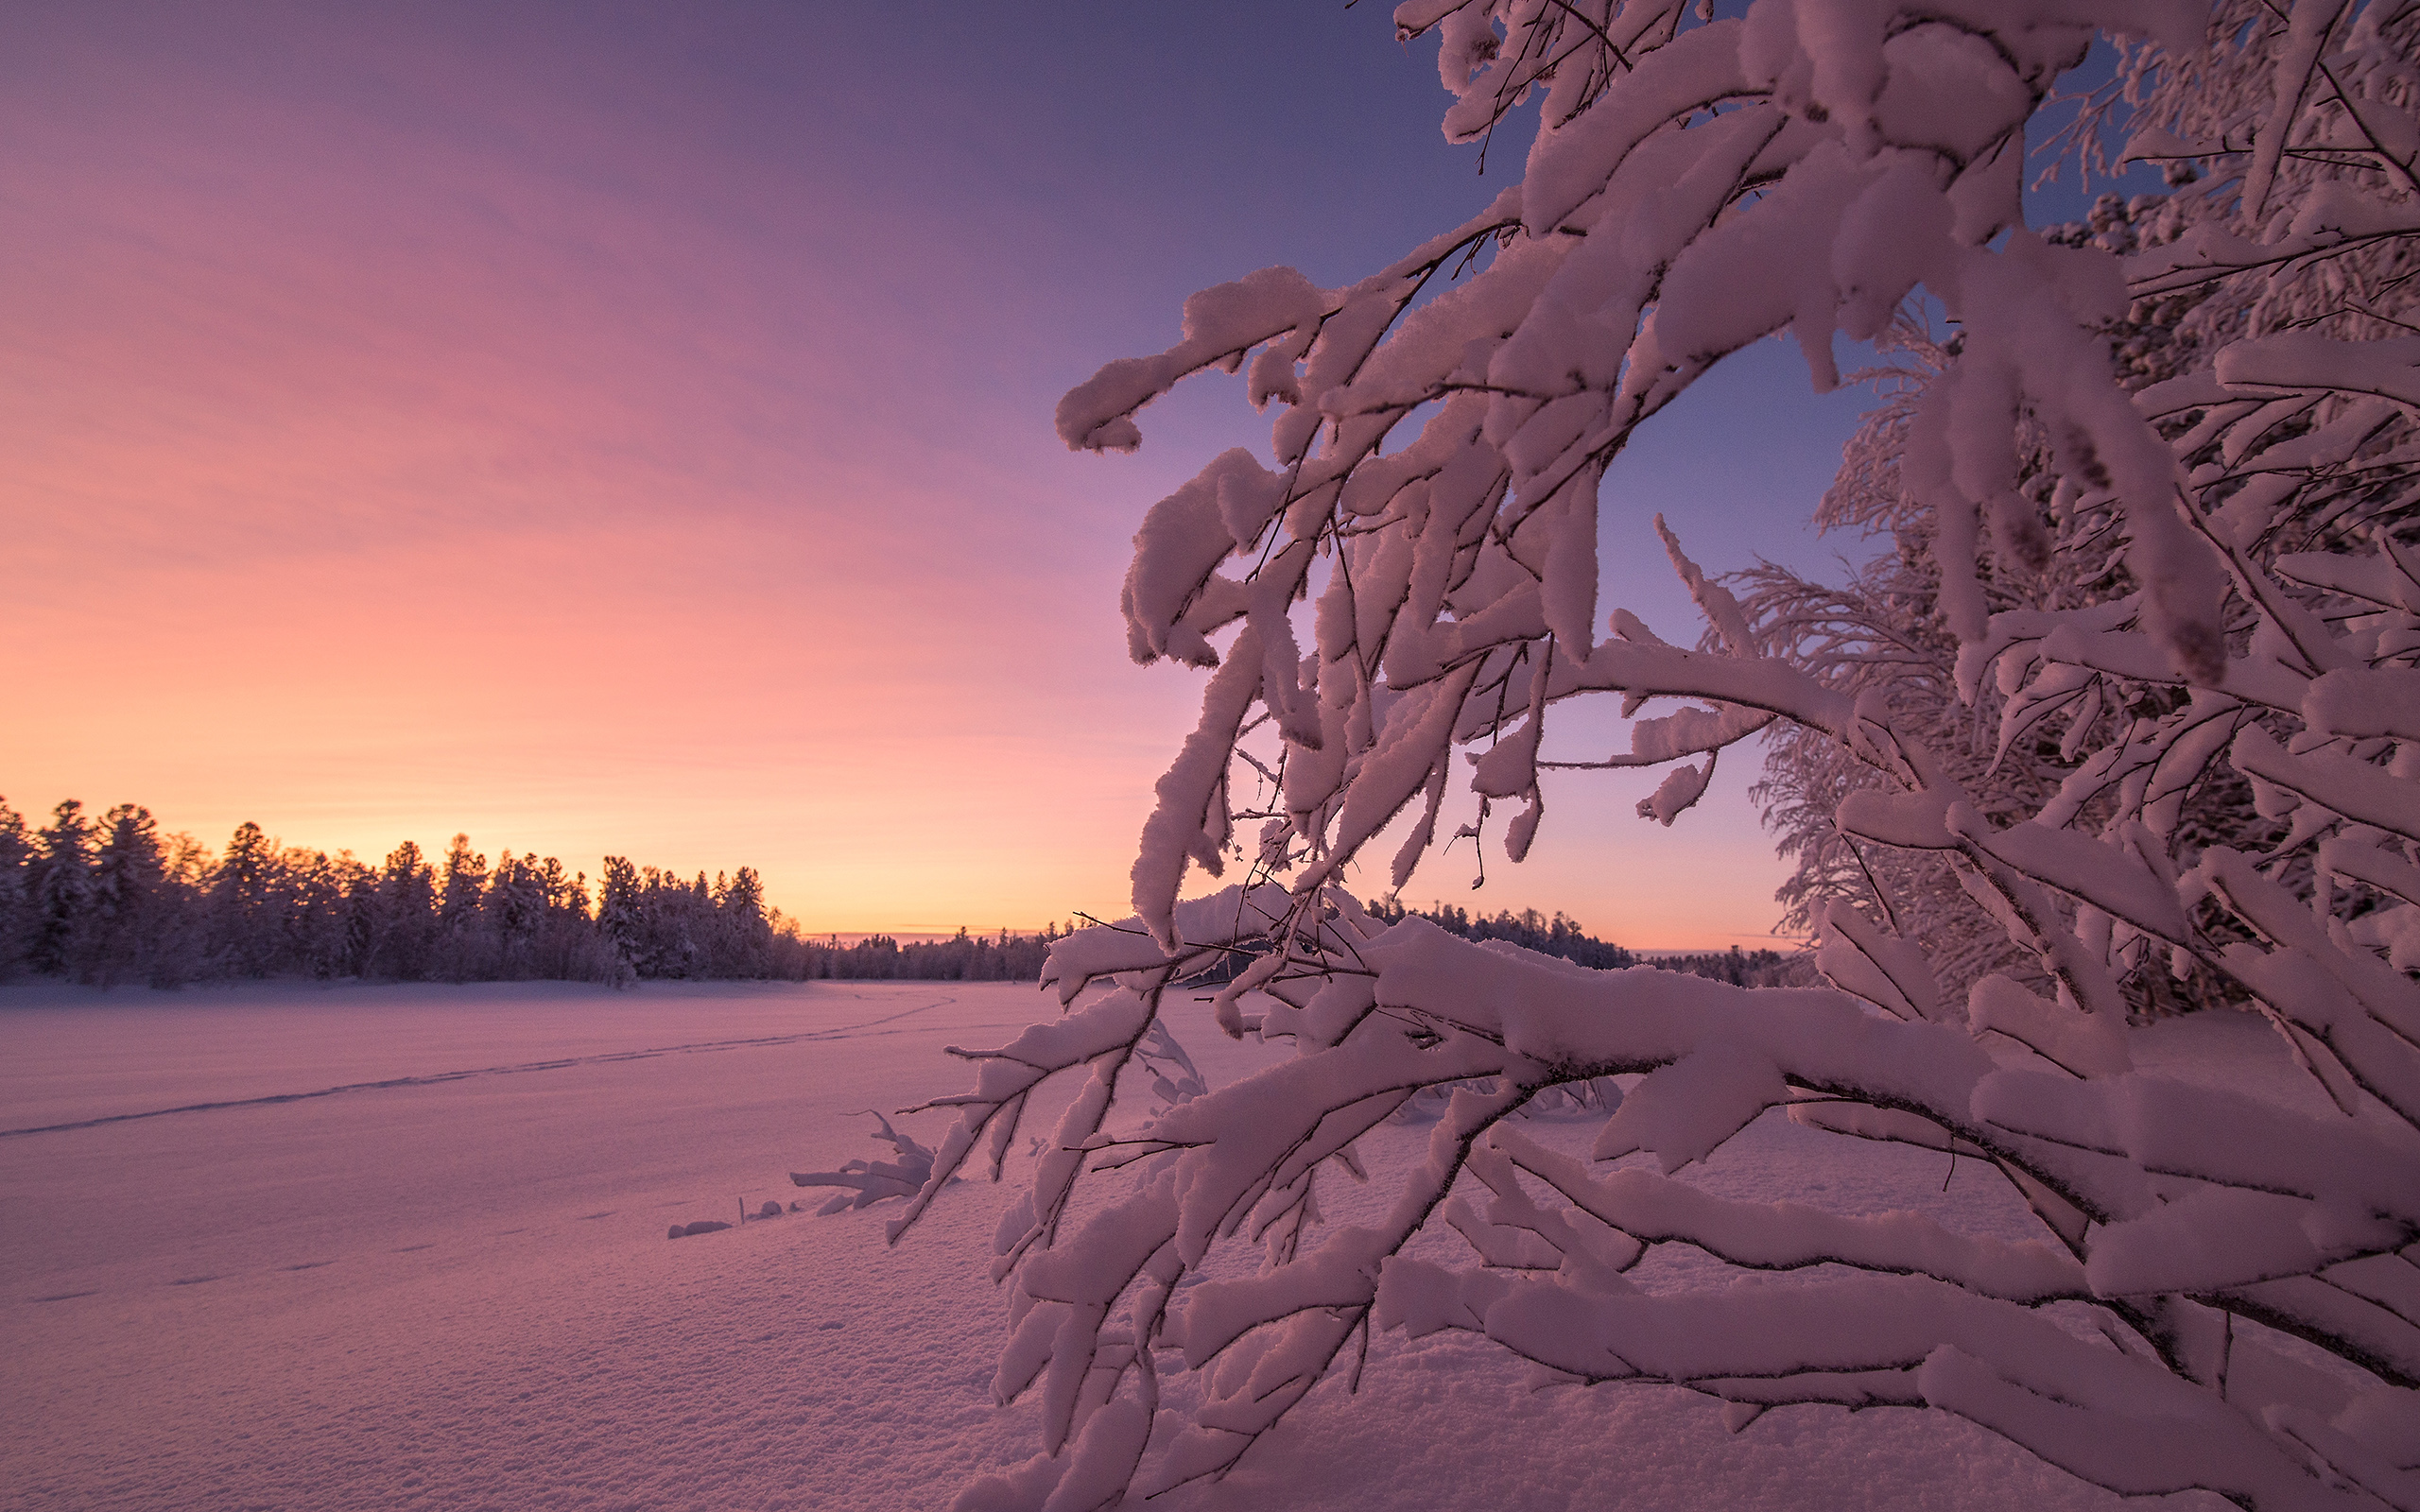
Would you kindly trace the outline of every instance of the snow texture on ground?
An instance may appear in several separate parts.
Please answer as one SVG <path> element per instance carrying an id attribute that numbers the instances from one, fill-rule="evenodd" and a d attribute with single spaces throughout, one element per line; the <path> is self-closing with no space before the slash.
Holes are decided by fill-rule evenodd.
<path id="1" fill-rule="evenodd" d="M 941 1046 L 1002 1042 L 1049 1002 L 1013 984 L 652 985 L 623 994 L 554 985 L 228 988 L 171 994 L 0 988 L 0 1303 L 10 1366 L 0 1379 L 0 1503 L 8 1508 L 940 1508 L 966 1478 L 1034 1452 L 1032 1408 L 993 1408 L 987 1390 L 1006 1318 L 984 1267 L 1004 1189 L 961 1183 L 898 1248 L 881 1243 L 894 1202 L 825 1218 L 801 1213 L 669 1243 L 666 1228 L 802 1196 L 785 1175 L 887 1154 L 857 1109 L 901 1108 L 964 1080 Z M 1957 1418 L 1910 1411 L 1777 1410 L 1733 1436 L 1711 1402 L 1673 1389 L 1548 1386 L 1482 1341 L 1379 1337 L 1357 1399 L 1330 1380 L 1226 1482 L 1161 1498 L 1171 1512 L 1312 1508 L 2115 1508 L 2120 1503 Z M 2023 1225 L 1995 1177 L 1916 1152 L 1851 1145 L 1769 1119 L 1701 1173 L 1709 1187 L 1872 1211 L 1924 1199 L 1978 1228 Z M 2177 1024 L 2159 1051 L 2183 1064 L 2268 1060 L 2253 1024 Z M 1228 1043 L 1201 1023 L 1179 1028 L 1214 1086 L 1285 1050 Z M 1379 1177 L 1426 1134 L 1391 1125 L 1368 1142 Z M 1357 1192 L 1322 1193 L 1331 1220 L 1351 1220 Z M 945 1114 L 902 1123 L 936 1143 Z"/>

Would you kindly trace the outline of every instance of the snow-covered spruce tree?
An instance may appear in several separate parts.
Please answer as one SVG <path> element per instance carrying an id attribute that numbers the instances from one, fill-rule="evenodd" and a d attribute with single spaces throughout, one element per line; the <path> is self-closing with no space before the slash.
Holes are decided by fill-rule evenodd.
<path id="1" fill-rule="evenodd" d="M 1962 689 L 1954 671 L 1960 646 L 1942 618 L 1927 511 L 1899 479 L 1906 430 L 1931 379 L 1949 364 L 1916 320 L 1885 335 L 1903 360 L 1884 372 L 1897 390 L 1862 426 L 1817 522 L 1886 537 L 1893 549 L 1839 586 L 1766 564 L 1735 579 L 1763 652 L 1783 657 L 1853 695 L 1872 685 L 1892 701 L 1903 728 L 1919 731 L 1985 815 L 2014 820 L 2036 814 L 2088 744 L 2103 745 L 2136 710 L 2109 698 L 2117 684 L 2106 676 L 2013 701 L 1992 679 Z M 1795 869 L 1784 887 L 1785 927 L 1817 928 L 1829 902 L 1844 900 L 1927 940 L 1938 977 L 1956 995 L 1993 969 L 2031 977 L 2031 964 L 1985 909 L 1952 884 L 1953 854 L 1872 850 L 1831 822 L 1840 797 L 1876 776 L 1815 730 L 1776 730 L 1755 798 Z M 2264 48 L 2237 46 L 2171 69 L 2153 48 L 2131 49 L 2114 81 L 2091 97 L 2068 145 L 2082 166 L 2104 167 L 2112 116 L 2120 109 L 2152 129 L 2131 133 L 2141 156 L 2165 161 L 2171 193 L 2101 197 L 2086 222 L 2045 229 L 2046 239 L 2133 257 L 2210 225 L 2226 231 L 2242 188 L 2239 174 L 2207 175 L 2214 159 L 2186 151 L 2177 129 L 2247 143 L 2273 101 Z M 2410 334 L 2420 315 L 2408 238 L 2386 237 L 2265 269 L 2259 278 L 2164 280 L 2108 329 L 2120 384 L 2133 393 L 2188 375 L 2239 336 L 2316 326 L 2353 338 Z M 2037 560 L 1986 559 L 1978 575 L 1992 609 L 2085 608 L 2124 598 L 2135 587 L 2100 509 L 2045 509 L 2051 548 Z M 2200 768 L 2167 835 L 2173 858 L 2189 866 L 2210 843 L 2269 847 L 2289 833 L 2285 818 L 2264 816 L 2250 782 L 2225 763 Z M 2299 142 L 2281 149 L 2271 200 L 2300 213 L 2362 165 Z M 2207 971 L 2174 979 L 2159 960 L 2139 960 L 2120 977 L 2130 1003 L 2157 1013 L 2227 996 L 2226 982 Z M 2356 501 L 2340 490 L 2305 490 L 2254 549 L 2270 568 Z M 2413 464 L 2374 441 L 2367 464 L 2345 477 L 2382 505 L 2400 497 Z M 2047 506 L 2064 479 L 2036 427 L 2019 462 L 2020 486 Z M 2318 879 L 2308 846 L 2287 846 L 2272 874 L 2307 900 Z M 2358 928 L 2393 927 L 2392 898 L 2360 888 L 2343 901 Z M 2215 30 L 2229 37 L 2272 17 L 2260 4 L 2236 3 L 2220 11 Z M 2244 937 L 2213 900 L 2203 901 L 2195 922 L 2220 937 Z M 2247 474 L 2225 469 L 2206 486 L 2234 490 Z M 2308 416 L 2285 419 L 2280 439 L 2308 433 Z"/>
<path id="2" fill-rule="evenodd" d="M 1902 362 L 1871 376 L 1902 386 L 1859 427 L 1837 483 L 1815 513 L 1820 525 L 1882 535 L 1891 548 L 1835 585 L 1767 562 L 1730 577 L 1763 654 L 1781 658 L 1853 698 L 1870 689 L 1889 702 L 1895 726 L 1922 740 L 1986 817 L 2012 823 L 2037 814 L 2073 769 L 2086 742 L 2136 711 L 2106 700 L 2109 680 L 2014 706 L 1992 679 L 1965 687 L 1956 674 L 1961 644 L 1944 621 L 1928 515 L 1898 483 L 1905 429 L 1947 356 L 1910 317 L 1883 337 Z M 2042 991 L 2052 989 L 2037 960 L 1959 881 L 1958 853 L 1866 846 L 1833 821 L 1848 792 L 1878 786 L 1878 773 L 1821 731 L 1783 724 L 1769 730 L 1762 780 L 1749 793 L 1794 869 L 1779 890 L 1785 931 L 1819 932 L 1831 905 L 1843 902 L 1926 945 L 1938 988 L 1960 1002 L 1981 976 L 2000 971 Z M 1994 611 L 2090 607 L 2125 597 L 2134 588 L 2119 553 L 2068 548 L 2106 533 L 2101 520 L 2071 512 L 2045 521 L 2053 544 L 2035 567 L 1990 558 L 1978 565 L 1980 584 Z M 2237 845 L 2282 837 L 2284 826 L 2259 816 L 2248 782 L 2222 763 L 2204 769 L 2187 792 L 2167 841 L 2179 863 L 2189 865 L 2211 840 Z M 2225 984 L 2205 971 L 2177 979 L 2165 959 L 2142 958 L 2118 975 L 2131 1012 L 2158 1015 L 2222 1001 Z M 2038 441 L 2019 467 L 2037 501 L 2049 501 L 2059 481 Z M 2197 923 L 2232 939 L 2223 912 L 2205 900 Z M 2308 899 L 2311 871 L 2298 864 L 2282 879 Z"/>
<path id="3" fill-rule="evenodd" d="M 962 1507 L 1094 1508 L 1229 1468 L 1333 1368 L 1350 1377 L 1375 1332 L 1467 1329 L 1572 1379 L 1672 1383 L 1720 1400 L 1734 1427 L 1776 1403 L 1909 1404 L 1962 1414 L 2099 1485 L 2132 1494 L 2205 1486 L 2246 1507 L 2420 1506 L 2420 992 L 2406 972 L 2420 953 L 2420 558 L 2410 542 L 2420 341 L 2394 313 L 2420 239 L 2412 6 L 2183 0 L 1757 0 L 1742 21 L 1616 0 L 1410 0 L 1401 29 L 1439 35 L 1451 137 L 1488 133 L 1530 100 L 1542 114 L 1523 179 L 1483 214 L 1349 288 L 1270 268 L 1191 300 L 1177 348 L 1108 366 L 1061 404 L 1070 445 L 1135 446 L 1135 412 L 1189 372 L 1245 369 L 1254 403 L 1275 403 L 1274 468 L 1231 451 L 1145 517 L 1124 598 L 1132 652 L 1209 668 L 1201 722 L 1162 781 L 1134 870 L 1135 922 L 1061 941 L 1048 971 L 1064 1003 L 1102 977 L 1117 989 L 990 1053 L 906 1225 L 978 1148 L 997 1175 L 1034 1088 L 1061 1071 L 1084 1078 L 996 1246 L 1014 1321 L 996 1391 L 1041 1396 L 1045 1453 L 968 1488 Z M 1956 997 L 1881 880 L 1824 908 L 1823 988 L 1746 989 L 1670 972 L 1602 972 L 1368 917 L 1337 883 L 1389 821 L 1413 814 L 1398 880 L 1432 842 L 1444 786 L 1463 772 L 1522 855 L 1543 814 L 1538 739 L 1553 707 L 1595 693 L 1681 706 L 1635 723 L 1623 765 L 1672 766 L 1643 813 L 1668 821 L 1703 794 L 1715 754 L 1778 724 L 1850 764 L 1827 819 L 1865 855 L 1923 858 L 1994 920 L 2007 946 Z M 1891 499 L 1931 558 L 1926 617 L 1950 644 L 1945 693 L 1830 675 L 1665 541 L 1710 627 L 1713 649 L 1684 649 L 1618 609 L 1599 640 L 1595 560 L 1599 476 L 1630 434 L 1728 352 L 1788 330 L 1828 386 L 1834 333 L 1876 339 L 1919 287 L 1957 324 L 1893 440 Z M 2039 1240 L 2014 1244 L 1900 1212 L 1869 1217 L 1720 1199 L 1673 1177 L 1774 1107 L 1813 1130 L 1948 1151 L 1996 1168 L 2040 1217 Z M 2162 232 L 2127 249 L 2054 245 L 2021 224 L 2023 129 L 2097 33 L 2125 44 L 2119 90 L 2094 109 L 2133 115 L 2134 149 L 2194 170 Z M 2125 982 L 2163 964 L 2264 1015 L 2328 1100 L 2325 1116 L 2135 1068 Z M 1262 952 L 1212 1004 L 1220 1028 L 1293 1042 L 1296 1056 L 1238 1084 L 1107 1123 L 1179 980 L 1241 945 Z M 1315 1181 L 1409 1097 L 1460 1087 L 1378 1222 L 1313 1228 Z M 2020 735 L 2054 719 L 2066 745 L 1980 805 L 1985 764 L 1943 759 L 1952 698 Z M 1603 1075 L 1638 1075 L 1582 1161 L 1521 1134 L 1507 1115 Z M 1783 1280 L 1649 1293 L 1624 1274 L 1665 1244 Z M 2183 834 L 2197 783 L 2248 783 L 2260 833 Z M 1245 884 L 1180 903 L 1186 869 L 1249 850 Z M 2166 346 L 2172 375 L 2131 390 L 2111 347 Z M 1160 1373 L 1178 1366 L 1203 1378 L 1185 1420 L 1160 1418 Z M 1436 1218 L 1469 1240 L 1461 1266 L 1405 1249 Z M 1224 1246 L 1258 1243 L 1260 1273 L 1203 1275 Z"/>

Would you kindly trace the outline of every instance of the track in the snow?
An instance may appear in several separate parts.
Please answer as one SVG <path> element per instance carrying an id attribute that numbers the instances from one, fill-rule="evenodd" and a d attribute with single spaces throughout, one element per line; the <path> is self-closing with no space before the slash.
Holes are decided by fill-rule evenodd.
<path id="1" fill-rule="evenodd" d="M 193 1104 L 97 1117 L 45 1125 L 0 1129 L 0 1139 L 68 1131 L 172 1115 L 306 1101 L 346 1093 L 442 1084 L 475 1077 L 557 1070 L 579 1066 L 645 1059 L 670 1055 L 771 1046 L 840 1039 L 957 1002 L 955 997 L 946 997 L 864 1022 L 786 1035 L 698 1042 L 539 1061 L 388 1078 L 302 1091 Z"/>

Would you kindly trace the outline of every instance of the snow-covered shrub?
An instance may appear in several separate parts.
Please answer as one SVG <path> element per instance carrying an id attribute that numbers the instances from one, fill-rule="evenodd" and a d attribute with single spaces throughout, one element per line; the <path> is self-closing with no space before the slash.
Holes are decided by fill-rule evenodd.
<path id="1" fill-rule="evenodd" d="M 877 1121 L 879 1131 L 868 1137 L 891 1144 L 898 1159 L 887 1161 L 849 1160 L 834 1171 L 789 1174 L 794 1185 L 802 1187 L 838 1187 L 851 1189 L 828 1199 L 815 1211 L 820 1216 L 865 1207 L 886 1198 L 916 1196 L 933 1177 L 935 1153 L 909 1135 L 897 1130 L 881 1113 L 869 1111 Z"/>
<path id="2" fill-rule="evenodd" d="M 1173 350 L 1111 364 L 1062 401 L 1060 432 L 1082 449 L 1138 445 L 1137 411 L 1189 372 L 1239 369 L 1274 418 L 1274 467 L 1232 450 L 1145 516 L 1123 601 L 1132 653 L 1209 668 L 1201 721 L 1162 781 L 1133 871 L 1135 920 L 1061 941 L 1047 971 L 1064 1005 L 1102 978 L 1117 989 L 989 1053 L 904 1227 L 978 1148 L 998 1175 L 1034 1088 L 1063 1071 L 1083 1078 L 996 1244 L 1014 1324 L 995 1389 L 1041 1396 L 1044 1454 L 968 1488 L 963 1507 L 1092 1508 L 1229 1468 L 1332 1369 L 1352 1379 L 1374 1332 L 1467 1329 L 1573 1379 L 1673 1383 L 1721 1400 L 1735 1428 L 1775 1403 L 1908 1404 L 1955 1412 L 2123 1493 L 2206 1487 L 2248 1507 L 2420 1506 L 2420 572 L 2414 503 L 2420 9 L 2333 0 L 1757 0 L 1742 20 L 1706 20 L 1683 2 L 1408 0 L 1400 29 L 1440 35 L 1449 136 L 1478 137 L 1532 99 L 1542 115 L 1521 183 L 1392 266 L 1339 290 L 1275 267 L 1194 297 Z M 1675 972 L 1603 971 L 1369 916 L 1340 885 L 1343 868 L 1408 810 L 1396 885 L 1429 846 L 1457 756 L 1517 861 L 1543 817 L 1540 731 L 1562 702 L 1600 693 L 1638 715 L 1622 765 L 1670 768 L 1641 815 L 1668 824 L 1703 794 L 1718 753 L 1776 730 L 1835 767 L 1797 795 L 1860 877 L 1820 899 L 1822 988 L 1745 988 Z M 1799 337 L 1818 387 L 1833 385 L 1832 337 L 1884 338 L 1920 289 L 1954 322 L 1847 487 L 1922 560 L 1920 582 L 1870 584 L 1843 630 L 1787 623 L 1788 594 L 1738 600 L 1662 535 L 1710 630 L 1694 650 L 1597 601 L 1598 481 L 1625 438 L 1725 354 L 1778 330 Z M 1999 1170 L 2041 1220 L 2038 1239 L 2012 1244 L 1904 1212 L 1859 1216 L 1721 1199 L 1674 1177 L 1775 1107 L 1809 1129 L 1945 1151 Z M 2055 243 L 2022 224 L 2023 130 L 2098 33 L 2122 43 L 2119 83 L 2086 112 L 2175 169 L 2167 199 Z M 2160 970 L 2266 1018 L 2327 1099 L 2325 1115 L 2136 1069 L 2128 1017 Z M 1210 1005 L 1221 1029 L 1292 1042 L 1292 1059 L 1111 1128 L 1115 1094 L 1184 979 L 1243 949 L 1253 958 Z M 1314 1228 L 1316 1185 L 1367 1130 L 1449 1085 L 1427 1146 L 1374 1224 Z M 1630 1074 L 1583 1161 L 1510 1118 L 1555 1091 Z M 1694 1246 L 1724 1269 L 1687 1290 L 1645 1292 L 1624 1273 L 1665 1245 Z M 1462 1264 L 1406 1249 L 1440 1218 L 1468 1240 Z M 1161 1371 L 1201 1371 L 1198 1406 L 1161 1418 Z M 1183 902 L 1186 873 L 1234 862 L 1244 883 Z M 1264 1245 L 1258 1274 L 1203 1273 L 1215 1251 Z M 1937 891 L 1971 899 L 1967 926 L 1934 936 Z"/>

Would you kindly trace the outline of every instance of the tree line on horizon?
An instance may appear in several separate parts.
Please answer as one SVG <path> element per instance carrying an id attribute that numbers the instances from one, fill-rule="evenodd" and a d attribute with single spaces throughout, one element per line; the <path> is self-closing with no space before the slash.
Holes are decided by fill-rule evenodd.
<path id="1" fill-rule="evenodd" d="M 162 833 L 147 808 L 121 803 L 94 817 L 75 799 L 60 803 L 39 830 L 0 799 L 0 980 L 26 973 L 94 985 L 173 988 L 204 981 L 285 977 L 446 982 L 558 980 L 619 985 L 640 980 L 1038 980 L 1049 948 L 1074 925 L 907 943 L 879 933 L 843 946 L 836 936 L 816 940 L 767 902 L 755 868 L 690 878 L 609 855 L 596 883 L 553 858 L 504 852 L 492 864 L 459 833 L 434 860 L 406 840 L 375 866 L 351 854 L 282 845 L 247 820 L 216 856 L 189 834 Z M 1767 950 L 1645 956 L 1588 935 L 1563 914 L 1500 911 L 1494 918 L 1438 903 L 1424 911 L 1381 900 L 1370 911 L 1390 922 L 1416 915 L 1465 939 L 1499 939 L 1602 971 L 1646 964 L 1746 985 L 1794 983 L 1806 968 L 1798 954 Z"/>
<path id="2" fill-rule="evenodd" d="M 1517 914 L 1503 909 L 1492 918 L 1468 913 L 1459 906 L 1434 902 L 1428 910 L 1408 909 L 1398 902 L 1383 900 L 1367 906 L 1373 917 L 1392 924 L 1410 916 L 1425 919 L 1449 933 L 1470 940 L 1498 939 L 1596 970 L 1620 970 L 1641 965 L 1703 976 L 1742 987 L 1812 986 L 1817 979 L 1808 954 L 1794 947 L 1788 952 L 1768 948 L 1748 951 L 1735 945 L 1722 952 L 1640 954 L 1589 936 L 1559 910 L 1549 918 L 1530 908 Z"/>
<path id="3" fill-rule="evenodd" d="M 374 866 L 351 854 L 281 845 L 247 820 L 216 856 L 189 834 L 162 833 L 147 808 L 121 803 L 95 818 L 76 800 L 60 803 L 38 830 L 0 799 L 0 979 L 26 972 L 104 987 L 131 983 L 167 988 L 202 981 L 279 977 L 421 981 L 566 980 L 618 985 L 645 979 L 1038 980 L 1045 955 L 1064 928 L 906 943 L 880 934 L 851 943 L 813 939 L 766 901 L 754 868 L 694 878 L 609 855 L 596 883 L 553 858 L 504 852 L 493 865 L 460 833 L 433 860 L 407 840 Z"/>

